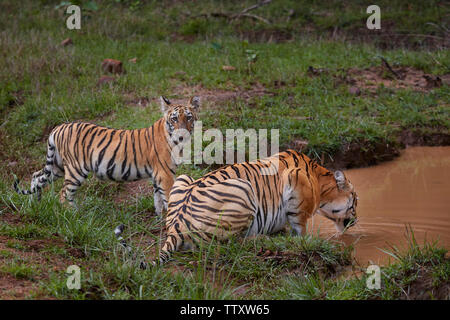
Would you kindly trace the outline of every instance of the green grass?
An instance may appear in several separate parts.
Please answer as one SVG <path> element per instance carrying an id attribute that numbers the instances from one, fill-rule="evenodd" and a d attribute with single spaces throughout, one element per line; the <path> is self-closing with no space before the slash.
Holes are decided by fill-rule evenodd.
<path id="1" fill-rule="evenodd" d="M 448 251 L 437 243 L 425 243 L 421 246 L 416 242 L 413 231 L 408 228 L 408 247 L 404 250 L 400 250 L 395 246 L 385 252 L 393 257 L 394 261 L 390 264 L 381 268 L 381 289 L 370 289 L 366 286 L 368 275 L 364 273 L 349 279 L 328 279 L 317 274 L 301 277 L 287 277 L 278 288 L 276 288 L 274 294 L 280 299 L 328 299 L 333 300 L 356 299 L 383 299 L 387 300 L 406 299 L 450 299 L 448 288 L 450 284 L 449 277 L 450 261 L 446 255 Z"/>
<path id="2" fill-rule="evenodd" d="M 350 85 L 339 80 L 345 69 L 379 67 L 381 55 L 394 67 L 410 66 L 441 77 L 450 72 L 450 51 L 428 43 L 424 37 L 410 37 L 406 46 L 383 46 L 383 38 L 344 41 L 358 34 L 366 19 L 366 2 L 358 1 L 351 5 L 344 2 L 277 1 L 250 12 L 270 20 L 271 25 L 245 18 L 230 23 L 222 18 L 206 18 L 201 14 L 240 12 L 255 1 L 206 1 L 161 3 L 157 1 L 96 1 L 96 8 L 84 1 L 76 1 L 83 9 L 82 29 L 74 32 L 65 28 L 64 7 L 54 9 L 62 1 L 17 1 L 0 2 L 0 53 L 3 58 L 0 73 L 0 214 L 13 212 L 21 218 L 21 224 L 0 223 L 0 236 L 5 239 L 5 250 L 0 251 L 0 261 L 7 261 L 0 271 L 21 279 L 33 279 L 41 266 L 13 261 L 9 250 L 27 251 L 26 241 L 40 239 L 63 242 L 65 247 L 51 246 L 41 250 L 47 258 L 48 277 L 39 280 L 41 289 L 49 296 L 64 299 L 315 299 L 390 299 L 399 297 L 419 276 L 417 266 L 425 266 L 436 288 L 448 281 L 449 266 L 439 246 L 413 247 L 406 255 L 393 251 L 399 261 L 383 269 L 387 277 L 381 292 L 366 291 L 365 277 L 340 280 L 341 266 L 351 266 L 351 248 L 344 248 L 313 235 L 302 238 L 292 238 L 284 234 L 254 239 L 232 239 L 224 243 L 213 243 L 194 253 L 177 253 L 169 266 L 140 271 L 136 260 L 123 253 L 111 230 L 123 223 L 137 255 L 153 258 L 158 250 L 161 220 L 154 215 L 153 195 L 128 195 L 130 201 L 118 203 L 113 200 L 124 186 L 89 179 L 77 193 L 77 209 L 67 208 L 59 203 L 58 194 L 62 182 L 58 181 L 44 192 L 40 202 L 16 194 L 11 188 L 13 172 L 27 183 L 31 174 L 42 167 L 45 160 L 46 137 L 54 126 L 65 121 L 86 120 L 116 128 L 140 128 L 149 126 L 162 116 L 156 98 L 160 95 L 186 100 L 189 94 L 208 92 L 199 116 L 205 130 L 213 127 L 224 131 L 230 128 L 279 129 L 282 149 L 298 138 L 309 142 L 305 152 L 316 159 L 324 155 L 330 159 L 351 142 L 360 143 L 364 152 L 381 144 L 398 145 L 398 137 L 405 128 L 424 135 L 449 134 L 448 85 L 422 93 L 408 89 L 396 90 L 381 86 L 373 93 L 364 90 L 358 97 L 348 92 Z M 383 1 L 376 3 L 382 8 L 382 26 L 389 26 L 393 32 L 445 37 L 440 28 L 448 11 L 441 2 Z M 65 259 L 63 263 L 80 265 L 82 272 L 82 291 L 67 290 L 65 270 L 52 270 L 52 258 Z M 102 73 L 100 66 L 105 57 L 122 60 L 127 73 L 116 77 L 116 83 L 100 87 L 96 85 Z M 176 172 L 198 178 L 212 168 L 183 165 Z M 329 70 L 321 76 L 308 76 L 308 66 Z M 223 91 L 241 93 L 234 99 L 214 99 Z M 130 103 L 140 97 L 151 102 L 144 107 Z M 75 45 L 62 47 L 58 44 L 68 36 Z M 233 65 L 236 71 L 222 71 L 222 65 Z M 265 87 L 264 94 L 251 94 L 253 89 Z M 69 250 L 75 248 L 82 257 L 75 258 Z M 338 37 L 330 39 L 335 26 Z M 136 65 L 128 61 L 137 57 Z M 260 251 L 271 253 L 265 258 Z"/>
<path id="3" fill-rule="evenodd" d="M 444 86 L 431 91 L 427 94 L 406 90 L 393 91 L 387 88 L 380 88 L 375 95 L 353 96 L 348 91 L 349 85 L 336 83 L 335 76 L 309 77 L 306 72 L 309 65 L 337 71 L 340 68 L 358 67 L 362 68 L 381 64 L 378 55 L 383 55 L 394 65 L 416 65 L 428 72 L 436 74 L 448 73 L 449 58 L 448 51 L 426 52 L 415 52 L 400 50 L 382 51 L 370 45 L 339 43 L 324 40 L 317 42 L 303 41 L 279 44 L 250 44 L 246 46 L 235 40 L 220 40 L 222 49 L 216 50 L 206 41 L 189 44 L 178 42 L 145 42 L 129 40 L 126 46 L 118 46 L 117 41 L 110 39 L 92 39 L 90 35 L 73 34 L 75 46 L 67 48 L 57 47 L 58 38 L 41 37 L 20 33 L 16 36 L 24 43 L 36 43 L 28 54 L 13 56 L 17 39 L 2 38 L 3 49 L 10 60 L 0 74 L 0 79 L 6 84 L 1 94 L 2 118 L 2 141 L 12 147 L 3 151 L 6 159 L 18 159 L 18 166 L 30 168 L 30 157 L 33 167 L 39 167 L 45 148 L 43 141 L 51 128 L 60 123 L 77 119 L 93 121 L 103 125 L 124 128 L 140 128 L 149 126 L 161 116 L 157 102 L 151 102 L 145 109 L 128 104 L 129 96 L 153 99 L 162 94 L 172 97 L 180 97 L 177 87 L 196 88 L 199 84 L 208 89 L 236 90 L 245 91 L 258 82 L 265 87 L 269 94 L 243 99 L 216 102 L 205 99 L 200 116 L 205 128 L 276 128 L 280 129 L 281 147 L 288 146 L 293 140 L 301 138 L 310 141 L 306 151 L 311 156 L 324 154 L 331 156 L 349 142 L 364 142 L 369 148 L 380 143 L 397 144 L 397 136 L 406 128 L 417 130 L 425 128 L 431 132 L 448 133 L 448 87 Z M 128 73 L 120 77 L 112 87 L 95 87 L 100 74 L 99 65 L 106 56 L 124 60 Z M 258 59 L 249 75 L 244 49 L 249 47 L 258 52 Z M 49 67 L 34 69 L 34 60 L 42 58 Z M 221 70 L 221 65 L 232 64 L 238 71 L 226 72 Z M 185 72 L 188 78 L 183 80 L 172 76 L 179 71 Z M 273 85 L 276 80 L 288 84 L 279 88 Z M 136 56 L 139 62 L 135 65 L 126 61 Z M 18 66 L 29 66 L 25 71 L 14 70 Z M 13 97 L 18 95 L 22 102 L 17 105 Z"/>
<path id="4" fill-rule="evenodd" d="M 15 260 L 11 260 L 4 264 L 0 267 L 0 274 L 4 274 L 10 275 L 18 279 L 34 280 L 34 278 L 38 273 L 36 272 L 38 272 L 35 267 L 23 262 L 18 261 L 14 259 Z"/>
<path id="5" fill-rule="evenodd" d="M 15 239 L 26 239 L 39 237 L 36 233 L 29 230 L 47 230 L 47 234 L 53 234 L 63 239 L 68 247 L 77 248 L 84 253 L 84 258 L 74 261 L 62 249 L 50 251 L 46 249 L 46 254 L 65 258 L 68 264 L 79 264 L 82 271 L 82 291 L 67 290 L 66 284 L 67 276 L 64 271 L 51 273 L 47 280 L 41 280 L 41 287 L 48 295 L 58 298 L 83 299 L 223 299 L 239 298 L 233 292 L 242 285 L 255 281 L 256 285 L 248 294 L 248 298 L 257 298 L 265 286 L 272 285 L 279 277 L 281 273 L 300 268 L 306 273 L 321 269 L 326 274 L 338 264 L 348 264 L 350 251 L 313 236 L 298 238 L 287 237 L 283 235 L 243 240 L 239 239 L 232 239 L 224 243 L 210 243 L 196 252 L 176 253 L 173 260 L 165 267 L 157 266 L 144 271 L 139 269 L 140 257 L 146 256 L 145 260 L 154 259 L 156 250 L 160 245 L 159 234 L 161 226 L 159 219 L 149 215 L 148 210 L 154 211 L 153 203 L 141 210 L 146 198 L 142 198 L 136 206 L 117 204 L 109 200 L 87 196 L 77 209 L 68 209 L 60 205 L 57 194 L 51 191 L 44 193 L 41 201 L 37 202 L 18 196 L 4 186 L 1 193 L 6 195 L 0 205 L 4 210 L 10 207 L 9 201 L 21 204 L 18 214 L 29 221 L 18 227 L 5 227 L 3 234 Z M 131 257 L 124 252 L 113 235 L 112 230 L 120 223 L 127 225 L 126 234 L 130 236 L 129 243 L 134 249 Z M 282 261 L 261 258 L 259 252 L 261 248 L 288 254 Z M 16 243 L 9 246 L 14 249 L 25 250 L 25 246 Z M 303 264 L 310 256 L 311 260 L 304 269 Z M 46 267 L 51 269 L 51 259 Z M 111 212 L 105 212 L 104 208 L 110 208 Z M 260 262 L 255 264 L 252 259 Z M 178 269 L 182 272 L 173 272 Z"/>
<path id="6" fill-rule="evenodd" d="M 51 191 L 44 193 L 41 202 L 31 201 L 16 194 L 4 187 L 1 194 L 6 194 L 0 205 L 3 210 L 10 207 L 9 200 L 21 205 L 19 214 L 25 222 L 19 227 L 6 227 L 7 233 L 1 233 L 15 239 L 29 239 L 39 236 L 34 230 L 48 230 L 40 236 L 55 235 L 64 241 L 67 248 L 76 248 L 83 253 L 83 257 L 76 259 L 67 254 L 67 249 L 49 250 L 51 243 L 45 251 L 48 261 L 38 268 L 48 268 L 49 277 L 39 280 L 39 289 L 43 294 L 60 299 L 391 299 L 406 298 L 404 293 L 418 281 L 428 278 L 431 284 L 427 290 L 436 295 L 436 290 L 449 282 L 450 263 L 446 256 L 447 250 L 435 243 L 418 245 L 411 234 L 407 251 L 401 251 L 394 247 L 387 252 L 394 258 L 393 263 L 382 268 L 382 290 L 370 290 L 365 287 L 367 275 L 345 278 L 352 266 L 352 249 L 321 238 L 314 234 L 301 237 L 293 237 L 283 234 L 245 239 L 232 238 L 225 242 L 206 244 L 195 252 L 177 252 L 168 264 L 140 270 L 139 263 L 144 256 L 146 261 L 154 259 L 160 245 L 159 234 L 161 226 L 159 219 L 148 213 L 154 210 L 152 202 L 146 203 L 146 197 L 139 199 L 137 205 L 127 205 L 115 203 L 110 199 L 80 194 L 84 199 L 77 209 L 68 209 L 59 204 L 57 194 Z M 82 290 L 69 290 L 66 286 L 67 275 L 64 270 L 52 271 L 52 262 L 56 256 L 65 260 L 67 265 L 76 264 L 81 267 Z M 32 263 L 14 261 L 6 263 L 0 272 L 10 274 L 19 279 L 34 279 L 37 266 Z M 127 225 L 125 235 L 133 249 L 133 255 L 128 255 L 118 244 L 111 231 L 120 223 Z M 16 250 L 26 250 L 26 246 L 12 240 L 7 247 Z M 0 257 L 9 261 L 14 258 L 5 251 Z"/>
<path id="7" fill-rule="evenodd" d="M 17 226 L 12 226 L 5 224 L 0 227 L 0 235 L 8 236 L 9 237 L 19 239 L 33 239 L 45 237 L 49 237 L 49 233 L 33 224 L 29 224 Z"/>

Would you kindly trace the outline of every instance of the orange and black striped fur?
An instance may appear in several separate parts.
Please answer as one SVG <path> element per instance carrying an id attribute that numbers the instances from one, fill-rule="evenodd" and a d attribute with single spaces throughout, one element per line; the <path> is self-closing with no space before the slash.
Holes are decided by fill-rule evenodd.
<path id="1" fill-rule="evenodd" d="M 183 144 L 188 140 L 188 136 L 193 130 L 199 107 L 200 101 L 198 97 L 192 97 L 187 105 L 173 105 L 168 99 L 161 97 L 161 106 L 164 116 L 148 128 L 132 130 L 124 130 L 112 129 L 85 122 L 75 122 L 62 124 L 54 128 L 49 136 L 48 141 L 46 165 L 43 169 L 33 174 L 30 190 L 21 190 L 18 186 L 18 181 L 13 185 L 17 192 L 25 195 L 37 193 L 39 198 L 41 190 L 49 183 L 60 177 L 64 177 L 64 185 L 60 194 L 61 202 L 65 199 L 72 205 L 75 192 L 92 171 L 97 178 L 118 181 L 133 181 L 148 178 L 153 179 L 154 191 L 154 200 L 156 212 L 161 215 L 163 208 L 167 209 L 167 202 L 170 190 L 173 184 L 176 166 L 172 152 L 176 149 L 180 150 Z"/>
<path id="2" fill-rule="evenodd" d="M 214 237 L 219 240 L 234 234 L 240 234 L 246 236 L 274 233 L 284 228 L 288 221 L 291 225 L 293 233 L 300 235 L 305 231 L 307 220 L 316 212 L 334 221 L 337 229 L 341 232 L 355 223 L 357 198 L 354 188 L 341 171 L 331 172 L 306 156 L 293 150 L 288 150 L 265 159 L 225 166 L 209 173 L 194 182 L 191 177 L 184 175 L 178 177 L 170 193 L 166 222 L 167 238 L 160 252 L 159 260 L 161 264 L 169 259 L 171 252 L 181 249 L 194 248 L 199 240 L 209 241 Z"/>

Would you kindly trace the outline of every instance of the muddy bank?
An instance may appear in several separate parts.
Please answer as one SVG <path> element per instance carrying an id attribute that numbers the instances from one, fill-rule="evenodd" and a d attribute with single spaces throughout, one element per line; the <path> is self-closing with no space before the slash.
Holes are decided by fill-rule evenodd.
<path id="1" fill-rule="evenodd" d="M 392 160 L 399 155 L 400 145 L 387 142 L 374 142 L 365 140 L 348 143 L 331 156 L 325 157 L 321 164 L 330 169 L 345 169 L 372 166 L 382 162 Z"/>
<path id="2" fill-rule="evenodd" d="M 360 168 L 367 167 L 379 164 L 383 162 L 392 160 L 398 157 L 403 149 L 413 146 L 450 146 L 450 134 L 437 132 L 427 133 L 425 128 L 421 129 L 405 129 L 397 134 L 393 141 L 376 141 L 365 139 L 350 142 L 345 144 L 333 153 L 327 155 L 322 153 L 321 159 L 316 159 L 324 166 L 329 169 L 341 169 Z M 308 141 L 296 139 L 286 145 L 284 149 L 290 148 L 302 152 L 307 152 Z"/>
<path id="3" fill-rule="evenodd" d="M 436 286 L 433 276 L 432 271 L 426 267 L 421 267 L 415 275 L 416 279 L 411 283 L 403 290 L 399 299 L 402 300 L 448 300 L 450 297 L 450 281 L 445 281 L 439 282 Z M 399 282 L 403 279 L 392 279 L 397 282 Z M 412 276 L 412 274 L 408 274 L 404 276 Z"/>
<path id="4" fill-rule="evenodd" d="M 326 157 L 323 162 L 324 166 L 331 169 L 345 169 L 366 167 L 375 165 L 383 162 L 392 160 L 399 156 L 402 150 L 407 147 L 414 146 L 450 146 L 450 134 L 444 133 L 426 133 L 409 129 L 404 129 L 397 137 L 393 144 L 387 141 L 374 142 L 367 140 L 356 141 L 346 144 L 334 154 L 330 157 Z"/>

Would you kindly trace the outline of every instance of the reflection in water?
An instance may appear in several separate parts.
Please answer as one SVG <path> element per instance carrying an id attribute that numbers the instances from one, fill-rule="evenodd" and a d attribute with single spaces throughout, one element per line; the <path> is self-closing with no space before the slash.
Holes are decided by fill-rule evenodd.
<path id="1" fill-rule="evenodd" d="M 393 161 L 367 168 L 347 170 L 346 175 L 354 186 L 359 197 L 357 210 L 358 218 L 358 224 L 347 231 L 344 235 L 336 236 L 334 227 L 331 222 L 316 215 L 309 228 L 315 233 L 319 232 L 322 237 L 331 237 L 347 244 L 354 243 L 356 259 L 363 265 L 370 263 L 381 264 L 389 262 L 389 256 L 378 248 L 388 249 L 390 244 L 402 248 L 406 247 L 406 225 L 411 225 L 418 243 L 422 244 L 425 239 L 428 241 L 437 240 L 446 247 L 450 249 L 450 147 L 414 147 L 404 150 L 401 156 Z"/>

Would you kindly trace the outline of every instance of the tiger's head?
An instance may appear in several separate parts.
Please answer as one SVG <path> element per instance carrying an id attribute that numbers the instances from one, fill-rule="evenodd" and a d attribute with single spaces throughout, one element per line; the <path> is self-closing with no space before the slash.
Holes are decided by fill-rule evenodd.
<path id="1" fill-rule="evenodd" d="M 173 146 L 182 145 L 188 141 L 194 129 L 194 124 L 197 119 L 197 114 L 200 107 L 200 98 L 195 96 L 191 98 L 187 105 L 173 104 L 165 97 L 161 96 L 160 99 L 162 112 L 164 113 L 165 126 L 169 141 Z"/>
<path id="2" fill-rule="evenodd" d="M 357 202 L 358 198 L 353 186 L 349 180 L 347 179 L 342 171 L 336 171 L 323 187 L 323 193 L 321 196 L 320 205 L 317 213 L 333 221 L 337 230 L 343 232 L 350 227 L 356 224 L 357 219 L 356 210 Z"/>

